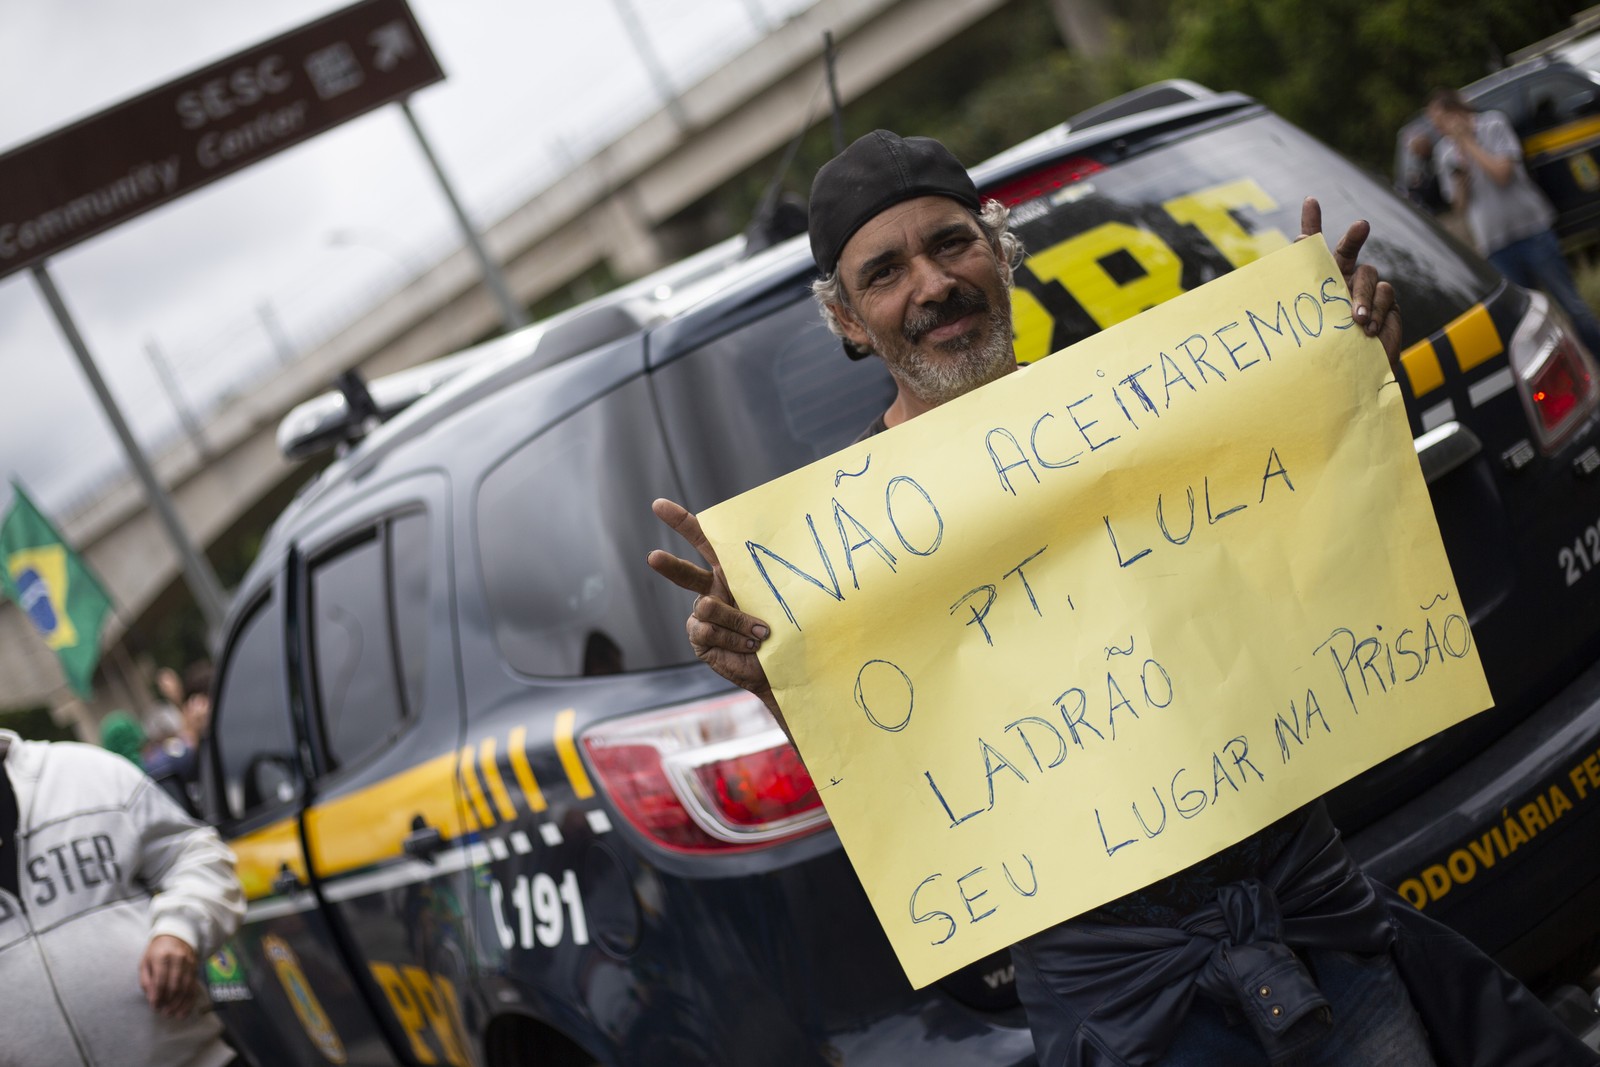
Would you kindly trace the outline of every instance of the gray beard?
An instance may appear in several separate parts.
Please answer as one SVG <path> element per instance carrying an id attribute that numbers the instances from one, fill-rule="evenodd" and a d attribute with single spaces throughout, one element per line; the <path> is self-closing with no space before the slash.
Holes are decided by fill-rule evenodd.
<path id="1" fill-rule="evenodd" d="M 991 306 L 987 341 L 980 346 L 963 337 L 939 346 L 939 358 L 934 358 L 914 348 L 884 357 L 896 382 L 924 403 L 935 406 L 945 403 L 1005 375 L 1015 364 L 1008 306 Z M 876 336 L 868 334 L 875 350 L 882 356 L 888 347 Z"/>

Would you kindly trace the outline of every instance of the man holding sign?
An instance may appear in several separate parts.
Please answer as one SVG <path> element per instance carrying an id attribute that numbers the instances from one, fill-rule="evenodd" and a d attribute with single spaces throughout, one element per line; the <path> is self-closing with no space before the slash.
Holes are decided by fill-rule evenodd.
<path id="1" fill-rule="evenodd" d="M 996 522 L 999 510 L 1071 467 L 1081 496 L 1186 456 L 1159 436 L 1187 410 L 1261 409 L 1255 383 L 1327 352 L 1361 334 L 1395 360 L 1401 331 L 1392 289 L 1356 259 L 1369 229 L 1359 221 L 1342 238 L 1327 272 L 1272 306 L 1226 307 L 1216 329 L 1142 358 L 1144 334 L 1112 331 L 1016 379 L 1009 302 L 1012 264 L 1021 256 L 1001 204 L 982 201 L 964 168 L 938 142 L 874 131 L 821 169 L 811 192 L 810 233 L 824 318 L 853 355 L 876 351 L 899 386 L 895 401 L 867 434 L 918 422 L 789 476 L 699 518 L 667 500 L 653 509 L 710 563 L 710 570 L 657 550 L 648 564 L 698 597 L 685 628 L 699 659 L 760 698 L 799 745 L 883 925 L 916 986 L 1007 943 L 1043 1064 L 1430 1064 L 1434 1052 L 1453 1062 L 1589 1062 L 1524 989 L 1461 940 L 1392 904 L 1352 863 L 1316 796 L 1361 769 L 1362 730 L 1383 722 L 1401 675 L 1373 665 L 1378 649 L 1408 651 L 1338 624 L 1316 652 L 1333 665 L 1350 711 L 1322 761 L 1275 769 L 1244 735 L 1215 737 L 1203 789 L 1184 785 L 1190 753 L 1160 729 L 1191 694 L 1209 694 L 1220 707 L 1238 699 L 1249 651 L 1208 648 L 1209 661 L 1168 670 L 1160 627 L 1185 610 L 1160 584 L 1127 585 L 1151 551 L 1116 533 L 1112 512 L 1128 500 L 1061 500 L 1017 523 Z M 1357 449 L 1288 464 L 1273 439 L 1251 454 L 1251 491 L 1221 499 L 1223 478 L 1188 476 L 1188 530 L 1158 495 L 1154 515 L 1170 552 L 1251 504 L 1298 501 L 1321 536 L 1346 500 L 1318 477 Z M 1462 665 L 1436 666 L 1424 686 L 1444 684 L 1458 718 L 1488 705 L 1463 618 L 1444 642 Z M 1037 666 L 1064 644 L 1105 675 L 1098 690 L 1042 679 L 1051 713 L 1025 714 Z M 1046 618 L 1050 640 L 1008 666 L 992 657 L 1008 626 Z M 1413 1009 L 1394 960 L 1408 971 L 1448 965 L 1456 981 Z M 994 576 L 961 582 L 971 593 L 924 606 L 911 598 L 1011 551 Z M 881 783 L 916 794 L 917 828 L 881 826 Z M 1114 578 L 1054 596 L 1050 581 L 1090 570 L 1085 543 L 1104 556 L 1108 538 Z M 1079 359 L 1096 368 L 1082 398 L 1046 411 L 1030 393 L 1053 394 Z M 981 482 L 999 504 L 939 484 L 940 470 L 910 469 L 937 453 L 936 469 L 979 459 L 964 491 Z M 1310 689 L 1289 725 L 1297 746 L 1331 726 Z M 1169 768 L 1130 805 L 1108 797 L 1123 785 L 1117 768 Z M 1430 720 L 1385 727 L 1379 760 L 1442 727 Z M 872 601 L 872 589 L 934 559 L 961 573 L 925 571 L 918 587 Z M 1378 424 L 1359 398 L 1318 413 L 1331 440 L 1344 419 Z M 1440 603 L 1455 593 L 1440 550 L 1420 559 Z M 1139 317 L 1157 324 L 1210 306 L 1196 292 Z M 963 624 L 947 649 L 914 632 L 929 615 Z M 1284 250 L 1283 272 L 1321 272 L 1326 249 Z M 1380 360 L 1349 395 L 1399 394 Z M 764 597 L 766 621 L 736 608 L 724 564 L 748 602 Z M 1474 994 L 1507 1007 L 1495 1021 L 1462 1010 Z M 825 507 L 841 551 L 831 554 L 812 515 Z M 787 507 L 817 485 L 834 496 L 810 511 Z M 1302 235 L 1320 235 L 1320 207 L 1306 200 Z M 927 681 L 934 677 L 975 686 L 956 699 Z M 961 778 L 975 728 L 980 774 Z M 954 867 L 928 873 L 929 857 L 948 846 Z M 983 443 L 963 458 L 946 431 Z M 749 555 L 720 560 L 712 540 Z M 1406 504 L 1427 507 L 1417 478 Z M 762 511 L 775 516 L 764 530 L 746 521 Z M 1281 563 L 1293 591 L 1306 575 Z M 1205 706 L 1182 729 L 1204 731 Z M 870 499 L 888 519 L 864 521 Z M 997 607 L 999 585 L 1021 592 Z M 1495 1029 L 1493 1043 L 1463 1023 Z M 1198 491 L 1207 523 L 1195 524 Z"/>

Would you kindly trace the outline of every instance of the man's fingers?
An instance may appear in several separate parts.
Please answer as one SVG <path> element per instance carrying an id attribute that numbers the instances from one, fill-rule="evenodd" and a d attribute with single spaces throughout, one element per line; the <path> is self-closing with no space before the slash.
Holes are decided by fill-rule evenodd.
<path id="1" fill-rule="evenodd" d="M 1306 197 L 1302 205 L 1301 232 L 1301 238 L 1321 233 L 1322 227 L 1321 211 L 1319 202 L 1313 197 Z"/>
<path id="2" fill-rule="evenodd" d="M 686 623 L 686 630 L 694 646 L 720 647 L 735 651 L 753 652 L 771 632 L 765 623 L 712 596 L 701 596 L 696 600 L 692 613 Z"/>
<path id="3" fill-rule="evenodd" d="M 649 553 L 646 562 L 656 572 L 681 588 L 699 594 L 712 592 L 714 582 L 713 572 L 658 548 Z"/>
<path id="4" fill-rule="evenodd" d="M 1386 282 L 1374 281 L 1369 321 L 1366 325 L 1366 332 L 1372 336 L 1379 336 L 1385 326 L 1387 316 L 1395 310 L 1395 294 L 1392 286 Z"/>
<path id="5" fill-rule="evenodd" d="M 696 654 L 702 658 L 707 651 L 720 650 L 745 654 L 753 654 L 760 644 L 759 640 L 735 630 L 708 623 L 694 616 L 689 616 L 685 623 L 685 631 Z"/>
<path id="6" fill-rule="evenodd" d="M 705 621 L 762 640 L 769 636 L 770 630 L 763 621 L 740 610 L 734 605 L 714 596 L 702 596 L 697 599 L 692 614 Z"/>
<path id="7" fill-rule="evenodd" d="M 659 498 L 651 504 L 653 513 L 694 547 L 711 567 L 707 570 L 659 549 L 647 556 L 648 566 L 680 587 L 698 594 L 684 628 L 696 657 L 723 678 L 758 696 L 777 715 L 771 689 L 756 651 L 771 631 L 764 622 L 737 609 L 715 554 L 696 517 L 681 505 Z"/>
<path id="8" fill-rule="evenodd" d="M 1375 317 L 1379 323 L 1379 330 L 1377 335 L 1382 343 L 1391 367 L 1395 369 L 1398 365 L 1401 346 L 1402 322 L 1401 312 L 1396 301 L 1393 289 L 1387 282 L 1380 282 L 1374 304 L 1375 308 Z"/>
<path id="9" fill-rule="evenodd" d="M 1333 251 L 1336 262 L 1341 272 L 1347 279 L 1356 271 L 1359 254 L 1370 232 L 1370 225 L 1364 220 L 1356 220 L 1347 230 Z"/>
<path id="10" fill-rule="evenodd" d="M 1361 265 L 1346 277 L 1350 292 L 1352 318 L 1369 336 L 1377 332 L 1373 327 L 1373 312 L 1378 284 L 1378 274 L 1375 268 L 1370 265 Z"/>
<path id="11" fill-rule="evenodd" d="M 181 986 L 181 963 L 173 955 L 165 953 L 157 953 L 153 962 L 151 1006 L 166 1015 L 173 1015 L 178 1004 L 178 996 Z"/>
<path id="12" fill-rule="evenodd" d="M 159 986 L 155 972 L 154 960 L 148 951 L 140 960 L 139 971 L 139 981 L 140 987 L 152 1009 L 156 1009 L 158 1005 Z"/>
<path id="13" fill-rule="evenodd" d="M 139 983 L 151 1008 L 165 1015 L 181 1018 L 187 1015 L 193 996 L 196 963 L 192 950 L 178 939 L 166 934 L 154 939 L 141 957 L 139 965 Z"/>
<path id="14" fill-rule="evenodd" d="M 714 549 L 704 535 L 696 516 L 680 505 L 664 498 L 659 498 L 652 503 L 652 510 L 656 517 L 684 538 L 711 566 L 715 567 L 719 562 Z"/>

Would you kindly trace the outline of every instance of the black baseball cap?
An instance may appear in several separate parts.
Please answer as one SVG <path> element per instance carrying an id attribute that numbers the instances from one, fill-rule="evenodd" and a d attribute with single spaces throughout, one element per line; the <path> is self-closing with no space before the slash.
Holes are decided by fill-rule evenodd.
<path id="1" fill-rule="evenodd" d="M 875 130 L 854 142 L 819 170 L 812 185 L 808 215 L 809 242 L 816 263 L 824 275 L 835 272 L 839 255 L 850 238 L 876 215 L 902 201 L 929 195 L 948 196 L 976 212 L 980 206 L 979 194 L 967 171 L 942 143 L 927 137 L 902 138 L 890 131 Z"/>

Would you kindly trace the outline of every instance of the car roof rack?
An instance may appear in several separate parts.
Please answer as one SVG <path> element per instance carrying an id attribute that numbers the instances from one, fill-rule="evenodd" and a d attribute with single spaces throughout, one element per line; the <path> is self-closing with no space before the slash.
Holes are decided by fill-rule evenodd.
<path id="1" fill-rule="evenodd" d="M 344 371 L 338 378 L 339 390 L 321 394 L 294 407 L 280 420 L 276 440 L 280 452 L 286 460 L 302 460 L 332 448 L 348 446 L 461 372 L 474 362 L 475 353 L 469 351 L 425 363 L 366 383 L 355 369 Z M 370 405 L 359 403 L 352 407 L 351 395 L 369 397 Z"/>
<path id="2" fill-rule="evenodd" d="M 494 390 L 512 379 L 549 367 L 637 331 L 660 312 L 649 305 L 665 302 L 740 257 L 744 241 L 735 237 L 578 307 L 456 353 L 366 382 L 353 369 L 338 376 L 335 389 L 300 403 L 280 420 L 276 439 L 281 456 L 299 461 L 331 449 L 346 451 L 377 428 L 456 379 L 472 380 L 474 394 Z M 360 386 L 370 398 L 370 407 L 360 399 Z"/>
<path id="3" fill-rule="evenodd" d="M 1069 130 L 1076 131 L 1135 114 L 1171 105 L 1215 98 L 1217 93 L 1195 82 L 1185 79 L 1169 79 L 1139 88 L 1084 110 L 1066 120 L 1065 125 Z"/>

